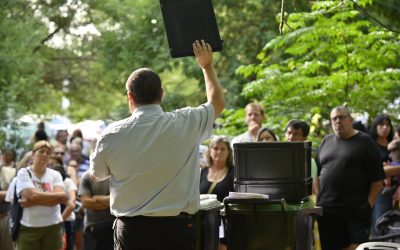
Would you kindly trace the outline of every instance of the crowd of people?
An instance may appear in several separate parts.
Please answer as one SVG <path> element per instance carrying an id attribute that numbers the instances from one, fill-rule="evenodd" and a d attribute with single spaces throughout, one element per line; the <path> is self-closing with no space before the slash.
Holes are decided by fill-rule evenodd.
<path id="1" fill-rule="evenodd" d="M 50 138 L 45 131 L 44 123 L 40 122 L 37 129 L 32 138 L 32 150 L 25 153 L 21 159 L 17 161 L 15 151 L 11 149 L 2 150 L 2 160 L 0 166 L 0 218 L 1 222 L 0 235 L 0 249 L 14 249 L 15 245 L 19 249 L 103 249 L 96 246 L 100 245 L 106 249 L 113 249 L 112 234 L 112 225 L 114 218 L 110 213 L 109 204 L 109 191 L 108 180 L 101 182 L 92 181 L 89 174 L 89 157 L 85 152 L 91 152 L 91 144 L 83 139 L 82 132 L 78 129 L 69 135 L 66 130 L 59 130 L 54 138 Z M 18 237 L 14 245 L 11 239 L 8 228 L 8 222 L 10 207 L 15 190 L 19 197 L 19 202 L 23 208 L 23 213 Z"/>
<path id="2" fill-rule="evenodd" d="M 17 163 L 15 152 L 11 149 L 3 149 L 0 169 L 0 249 L 60 249 L 194 249 L 195 233 L 195 215 L 198 210 L 199 194 L 215 194 L 220 203 L 234 188 L 233 144 L 244 142 L 265 142 L 280 141 L 279 136 L 271 129 L 263 126 L 265 115 L 262 106 L 257 103 L 250 103 L 245 107 L 247 131 L 231 139 L 226 136 L 213 136 L 208 144 L 203 163 L 199 164 L 199 148 L 202 142 L 211 137 L 214 120 L 224 108 L 223 91 L 213 67 L 211 46 L 203 41 L 196 41 L 193 45 L 194 54 L 204 76 L 207 102 L 195 108 L 186 108 L 170 112 L 163 112 L 160 105 L 163 95 L 160 77 L 152 70 L 145 68 L 136 70 L 129 77 L 126 84 L 129 106 L 132 116 L 112 124 L 104 130 L 93 149 L 83 138 L 82 132 L 78 129 L 70 135 L 64 130 L 59 130 L 54 139 L 47 136 L 44 123 L 40 123 L 32 139 L 32 150 L 28 152 Z M 324 250 L 351 249 L 377 235 L 374 225 L 379 217 L 393 208 L 400 199 L 399 179 L 400 173 L 400 126 L 396 131 L 389 116 L 380 114 L 371 124 L 369 134 L 366 128 L 357 129 L 348 107 L 337 107 L 331 110 L 330 119 L 333 133 L 324 138 L 312 163 L 313 192 L 317 197 L 317 204 L 323 208 L 324 214 L 318 218 L 322 246 Z M 19 202 L 24 209 L 18 237 L 14 245 L 8 232 L 8 220 L 10 205 L 15 191 L 19 196 Z M 293 119 L 285 127 L 282 141 L 306 141 L 310 132 L 310 126 L 306 122 Z M 220 249 L 227 249 L 226 237 L 221 232 Z"/>

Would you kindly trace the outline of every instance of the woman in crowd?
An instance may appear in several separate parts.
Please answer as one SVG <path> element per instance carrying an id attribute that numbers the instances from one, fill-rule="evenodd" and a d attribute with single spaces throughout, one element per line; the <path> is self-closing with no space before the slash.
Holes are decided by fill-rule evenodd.
<path id="1" fill-rule="evenodd" d="M 393 129 L 392 122 L 389 116 L 384 114 L 379 114 L 373 121 L 371 125 L 370 134 L 373 139 L 378 147 L 382 162 L 382 166 L 390 161 L 389 152 L 387 148 L 388 144 L 392 141 L 394 133 Z M 377 199 L 373 208 L 371 226 L 371 237 L 377 236 L 377 232 L 375 226 L 377 219 L 384 213 L 392 209 L 392 197 L 395 190 L 387 191 L 391 189 L 382 189 L 386 191 L 382 192 L 378 195 Z"/>
<path id="2" fill-rule="evenodd" d="M 381 114 L 376 117 L 371 125 L 370 132 L 371 137 L 373 138 L 377 145 L 379 150 L 382 161 L 383 162 L 387 162 L 390 160 L 389 157 L 389 153 L 387 149 L 387 145 L 392 141 L 394 134 L 393 125 L 392 127 L 392 122 L 389 116 L 384 114 Z"/>
<path id="3" fill-rule="evenodd" d="M 52 169 L 47 168 L 48 163 L 51 152 L 51 145 L 46 141 L 39 141 L 34 144 L 32 152 L 32 165 L 18 171 L 16 186 L 17 194 L 21 195 L 20 203 L 24 208 L 19 233 L 16 244 L 18 250 L 31 249 L 39 250 L 42 249 L 57 250 L 62 248 L 62 224 L 63 220 L 61 214 L 59 204 L 67 204 L 68 200 L 68 196 L 64 190 L 64 184 L 60 173 Z"/>
<path id="4" fill-rule="evenodd" d="M 66 159 L 70 157 L 68 156 L 66 156 L 66 148 L 64 145 L 60 144 L 55 144 L 53 147 L 53 156 L 58 157 L 60 157 L 62 160 L 63 165 L 66 165 L 64 164 L 67 160 Z M 66 173 L 69 177 L 75 184 L 77 187 L 78 183 L 78 179 L 76 171 L 76 168 L 71 166 L 65 166 L 66 172 Z"/>
<path id="5" fill-rule="evenodd" d="M 228 196 L 230 191 L 234 191 L 233 182 L 234 178 L 233 161 L 233 155 L 229 140 L 225 137 L 219 136 L 212 139 L 209 145 L 208 151 L 206 153 L 206 157 L 208 161 L 209 167 L 204 168 L 201 170 L 200 187 L 200 194 L 216 194 L 219 201 L 222 202 L 224 198 Z M 227 249 L 226 242 L 221 234 L 220 249 Z"/>
<path id="6" fill-rule="evenodd" d="M 206 157 L 208 161 L 209 166 L 202 169 L 201 173 L 200 186 L 200 194 L 217 194 L 217 199 L 221 202 L 227 195 L 228 197 L 230 191 L 233 191 L 233 178 L 234 180 L 233 161 L 232 150 L 230 146 L 229 141 L 226 137 L 219 136 L 212 139 L 209 145 L 208 151 L 206 153 Z"/>
<path id="7" fill-rule="evenodd" d="M 262 127 L 264 128 L 260 129 L 257 135 L 256 140 L 258 142 L 265 142 L 274 141 L 278 141 L 278 139 L 274 132 L 270 129 L 266 127 Z"/>
<path id="8" fill-rule="evenodd" d="M 57 171 L 61 174 L 64 184 L 65 190 L 68 194 L 69 200 L 66 206 L 61 204 L 62 217 L 64 222 L 65 242 L 66 244 L 64 248 L 66 250 L 74 250 L 74 239 L 73 224 L 75 220 L 75 216 L 74 209 L 76 204 L 76 200 L 77 186 L 73 181 L 68 175 L 63 164 L 62 158 L 58 156 L 54 155 L 49 159 L 49 168 L 53 169 Z"/>

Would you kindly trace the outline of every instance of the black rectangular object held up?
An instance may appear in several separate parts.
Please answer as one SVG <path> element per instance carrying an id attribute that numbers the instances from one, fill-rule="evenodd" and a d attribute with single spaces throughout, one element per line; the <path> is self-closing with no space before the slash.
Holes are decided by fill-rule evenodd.
<path id="1" fill-rule="evenodd" d="M 192 47 L 192 43 L 196 40 L 204 40 L 211 45 L 213 51 L 218 51 L 222 50 L 222 40 L 221 40 L 211 0 L 160 0 L 160 4 L 161 8 L 170 51 L 172 57 L 175 58 L 194 55 Z"/>

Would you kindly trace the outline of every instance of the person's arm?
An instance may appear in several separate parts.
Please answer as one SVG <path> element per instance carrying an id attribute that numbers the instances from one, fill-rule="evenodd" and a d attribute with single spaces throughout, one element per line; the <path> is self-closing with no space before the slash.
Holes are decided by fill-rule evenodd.
<path id="1" fill-rule="evenodd" d="M 89 167 L 90 178 L 95 181 L 100 181 L 105 180 L 111 177 L 111 174 L 107 164 L 106 165 L 105 152 L 106 144 L 106 139 L 105 137 L 101 137 L 97 142 L 95 149 L 90 158 L 90 169 Z"/>
<path id="2" fill-rule="evenodd" d="M 318 195 L 320 188 L 320 178 L 321 177 L 317 176 L 315 181 L 313 183 L 314 185 L 313 186 L 314 190 L 313 190 L 315 193 L 316 197 L 318 197 Z"/>
<path id="3" fill-rule="evenodd" d="M 0 202 L 4 201 L 6 196 L 7 191 L 0 191 Z"/>
<path id="4" fill-rule="evenodd" d="M 21 193 L 21 199 L 19 199 L 19 203 L 20 203 L 22 207 L 27 207 L 35 205 L 50 206 L 54 206 L 58 204 L 65 204 L 68 200 L 68 194 L 64 191 L 62 187 L 55 187 L 53 192 L 44 192 L 40 191 L 35 188 L 30 188 L 24 189 Z"/>
<path id="5" fill-rule="evenodd" d="M 102 204 L 102 205 L 107 207 L 108 209 L 110 206 L 110 196 L 108 195 L 96 195 L 94 196 L 96 200 L 96 201 Z"/>
<path id="6" fill-rule="evenodd" d="M 77 167 L 76 166 L 68 165 L 67 168 L 67 173 L 72 181 L 76 184 L 74 185 L 78 185 L 77 169 L 76 169 Z"/>
<path id="7" fill-rule="evenodd" d="M 378 181 L 371 183 L 370 190 L 368 197 L 368 201 L 371 207 L 373 207 L 377 197 L 383 186 L 383 183 L 381 179 L 380 181 Z"/>
<path id="8" fill-rule="evenodd" d="M 387 148 L 389 151 L 396 150 L 399 146 L 400 148 L 400 139 L 396 139 L 392 140 L 388 145 Z"/>
<path id="9" fill-rule="evenodd" d="M 398 166 L 393 166 L 389 164 L 388 165 L 384 165 L 384 168 L 385 176 L 390 177 L 388 176 L 393 176 L 400 175 L 400 167 Z"/>
<path id="10" fill-rule="evenodd" d="M 73 211 L 75 207 L 76 197 L 76 191 L 74 190 L 72 190 L 68 192 L 69 196 L 69 199 L 64 210 L 62 214 L 63 221 L 67 220 L 67 219 L 71 214 Z"/>
<path id="11" fill-rule="evenodd" d="M 219 81 L 213 66 L 212 61 L 212 49 L 210 45 L 203 40 L 202 39 L 200 43 L 197 39 L 193 44 L 193 51 L 195 55 L 197 62 L 202 69 L 205 81 L 206 92 L 207 96 L 207 101 L 211 103 L 214 107 L 215 111 L 215 118 L 221 113 L 224 108 L 225 104 L 224 94 L 223 93 L 223 89 Z"/>
<path id="12" fill-rule="evenodd" d="M 109 195 L 96 195 L 92 196 L 86 195 L 81 195 L 81 200 L 83 207 L 88 209 L 95 210 L 101 210 L 108 209 L 110 206 Z"/>

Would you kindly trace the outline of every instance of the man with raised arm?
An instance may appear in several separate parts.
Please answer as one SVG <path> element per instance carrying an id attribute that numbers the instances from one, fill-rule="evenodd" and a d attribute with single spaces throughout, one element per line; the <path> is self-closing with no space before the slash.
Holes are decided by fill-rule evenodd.
<path id="1" fill-rule="evenodd" d="M 138 69 L 131 74 L 126 83 L 129 106 L 132 115 L 128 118 L 113 123 L 102 134 L 91 157 L 91 175 L 97 179 L 104 179 L 110 177 L 110 195 L 111 211 L 117 218 L 114 224 L 114 233 L 115 249 L 195 249 L 195 225 L 194 214 L 199 210 L 199 144 L 211 135 L 214 120 L 224 108 L 225 103 L 222 89 L 212 63 L 212 50 L 209 44 L 202 40 L 193 42 L 193 50 L 198 64 L 201 68 L 204 76 L 207 98 L 207 102 L 195 108 L 185 108 L 170 112 L 163 112 L 160 105 L 163 95 L 163 91 L 160 78 L 153 70 L 145 68 Z"/>

